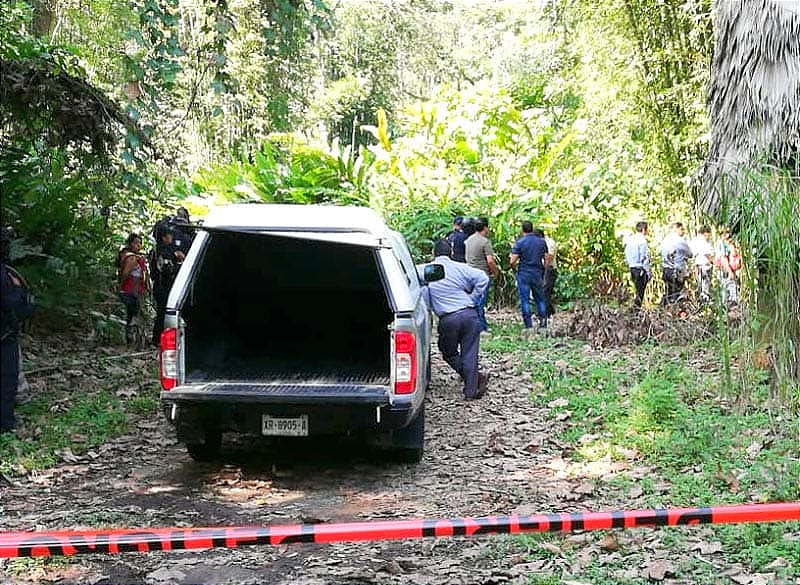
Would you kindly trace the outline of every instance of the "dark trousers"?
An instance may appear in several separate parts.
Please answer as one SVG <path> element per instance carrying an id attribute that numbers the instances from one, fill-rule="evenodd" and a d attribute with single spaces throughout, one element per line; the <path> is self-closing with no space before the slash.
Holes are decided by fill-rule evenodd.
<path id="1" fill-rule="evenodd" d="M 662 274 L 666 289 L 662 304 L 671 304 L 678 301 L 684 288 L 685 281 L 682 271 L 668 268 L 663 270 Z"/>
<path id="2" fill-rule="evenodd" d="M 477 311 L 473 308 L 467 308 L 462 310 L 440 317 L 438 327 L 438 346 L 445 360 L 462 378 L 464 382 L 464 395 L 468 398 L 474 397 L 478 388 L 478 362 L 481 325 Z"/>
<path id="3" fill-rule="evenodd" d="M 544 273 L 543 290 L 547 310 L 546 315 L 548 317 L 552 316 L 555 312 L 554 306 L 552 300 L 553 293 L 558 274 L 557 269 L 548 267 L 546 268 Z"/>
<path id="4" fill-rule="evenodd" d="M 19 338 L 13 333 L 1 341 L 0 349 L 0 432 L 8 432 L 14 428 L 14 407 L 16 399 L 19 371 Z"/>
<path id="5" fill-rule="evenodd" d="M 517 273 L 517 283 L 520 300 L 520 308 L 525 328 L 532 328 L 532 318 L 530 298 L 532 293 L 534 298 L 540 323 L 540 327 L 546 325 L 547 309 L 543 288 L 543 280 L 544 276 L 542 270 L 537 270 L 529 271 L 525 270 Z"/>
<path id="6" fill-rule="evenodd" d="M 169 288 L 165 289 L 154 287 L 153 294 L 153 298 L 155 306 L 155 317 L 152 338 L 152 342 L 155 346 L 160 344 L 160 336 L 164 328 L 164 322 L 167 302 L 169 294 Z"/>
<path id="7" fill-rule="evenodd" d="M 138 296 L 130 293 L 120 292 L 119 296 L 126 309 L 126 325 L 125 329 L 126 339 L 130 344 L 132 336 L 132 323 L 134 318 L 139 314 L 140 308 Z"/>
<path id="8" fill-rule="evenodd" d="M 647 272 L 643 268 L 635 267 L 630 269 L 631 276 L 635 287 L 636 292 L 634 302 L 634 307 L 641 307 L 642 305 L 646 287 L 650 278 Z"/>

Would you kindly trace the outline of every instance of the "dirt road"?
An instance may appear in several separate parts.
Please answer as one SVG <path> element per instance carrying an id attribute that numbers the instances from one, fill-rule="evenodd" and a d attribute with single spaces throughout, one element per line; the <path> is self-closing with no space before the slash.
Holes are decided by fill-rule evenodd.
<path id="1" fill-rule="evenodd" d="M 190 460 L 183 447 L 174 441 L 170 428 L 161 418 L 143 421 L 135 431 L 101 447 L 96 453 L 3 488 L 3 530 L 104 526 L 154 527 L 264 524 L 397 518 L 444 517 L 578 509 L 569 482 L 554 478 L 548 463 L 561 452 L 548 441 L 547 416 L 529 399 L 530 379 L 503 358 L 483 363 L 492 371 L 490 391 L 482 401 L 464 402 L 455 376 L 437 356 L 427 407 L 426 454 L 421 464 L 411 465 L 381 462 L 380 455 L 354 445 L 309 443 L 257 447 L 254 453 L 238 444 L 228 445 L 225 464 L 197 464 Z M 232 550 L 80 557 L 66 562 L 38 564 L 4 579 L 85 583 L 401 583 L 484 583 L 513 581 L 522 556 L 503 553 L 503 540 L 484 536 L 479 539 L 450 539 L 326 545 L 293 545 L 279 548 L 249 547 Z"/>

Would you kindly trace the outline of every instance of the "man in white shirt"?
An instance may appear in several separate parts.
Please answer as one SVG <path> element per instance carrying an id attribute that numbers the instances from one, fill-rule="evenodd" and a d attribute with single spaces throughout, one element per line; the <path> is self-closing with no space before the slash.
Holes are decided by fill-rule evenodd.
<path id="1" fill-rule="evenodd" d="M 686 262 L 693 254 L 684 238 L 684 228 L 682 222 L 675 222 L 672 226 L 672 230 L 664 239 L 661 245 L 662 267 L 662 274 L 666 289 L 662 302 L 663 305 L 675 303 L 679 300 L 684 287 L 686 275 Z"/>
<path id="2" fill-rule="evenodd" d="M 646 221 L 641 221 L 636 224 L 636 233 L 626 238 L 624 242 L 625 259 L 630 271 L 636 292 L 634 303 L 634 307 L 639 308 L 642 304 L 646 287 L 652 276 L 650 263 L 648 246 L 646 238 L 648 229 L 648 225 Z"/>
<path id="3" fill-rule="evenodd" d="M 711 231 L 709 227 L 704 225 L 700 229 L 696 237 L 690 241 L 689 246 L 693 254 L 695 271 L 697 278 L 697 289 L 698 299 L 702 302 L 708 302 L 711 298 L 711 289 L 712 271 L 714 263 L 715 251 L 711 241 Z"/>

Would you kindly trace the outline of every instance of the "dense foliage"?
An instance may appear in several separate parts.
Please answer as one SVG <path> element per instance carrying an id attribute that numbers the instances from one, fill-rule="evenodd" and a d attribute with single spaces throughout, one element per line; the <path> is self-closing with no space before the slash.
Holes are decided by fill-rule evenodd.
<path id="1" fill-rule="evenodd" d="M 0 52 L 4 73 L 0 111 L 0 176 L 3 218 L 16 228 L 15 261 L 31 276 L 49 308 L 80 313 L 87 290 L 109 290 L 112 280 L 111 256 L 128 230 L 144 230 L 168 207 L 183 199 L 195 215 L 211 202 L 230 201 L 360 204 L 373 206 L 407 237 L 418 260 L 427 257 L 433 240 L 446 234 L 454 214 L 488 216 L 503 273 L 494 302 L 512 302 L 516 293 L 506 258 L 523 218 L 543 226 L 560 244 L 558 299 L 563 303 L 594 293 L 617 295 L 627 287 L 620 238 L 638 219 L 650 220 L 655 241 L 670 220 L 698 226 L 689 191 L 708 149 L 706 99 L 712 44 L 711 0 L 531 3 L 524 0 L 431 2 L 284 0 L 96 0 L 90 3 L 19 0 L 0 6 Z"/>

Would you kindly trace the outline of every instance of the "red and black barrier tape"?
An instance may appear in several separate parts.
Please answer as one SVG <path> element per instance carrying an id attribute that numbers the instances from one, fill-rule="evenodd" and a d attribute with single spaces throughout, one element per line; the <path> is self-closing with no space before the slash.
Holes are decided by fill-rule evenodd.
<path id="1" fill-rule="evenodd" d="M 287 525 L 263 527 L 177 528 L 32 532 L 0 532 L 0 558 L 75 555 L 79 554 L 166 551 L 191 549 L 232 548 L 244 545 L 282 545 L 294 543 L 325 543 L 476 535 L 582 531 L 624 528 L 788 521 L 800 520 L 800 502 L 710 507 L 627 511 L 563 513 L 556 514 L 495 516 L 474 518 Z"/>

